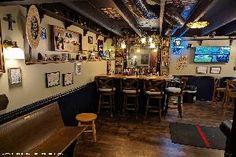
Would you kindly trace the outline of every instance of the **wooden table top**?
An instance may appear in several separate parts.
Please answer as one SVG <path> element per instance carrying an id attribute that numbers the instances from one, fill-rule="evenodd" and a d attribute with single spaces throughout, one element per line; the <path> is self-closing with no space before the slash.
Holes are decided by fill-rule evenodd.
<path id="1" fill-rule="evenodd" d="M 138 75 L 129 75 L 131 76 L 127 75 L 117 74 L 112 75 L 108 75 L 104 74 L 105 75 L 97 75 L 96 77 L 102 76 L 107 77 L 119 79 L 123 79 L 127 78 L 128 80 L 128 78 L 139 79 L 143 79 L 148 80 L 148 79 L 163 80 L 169 80 L 170 78 L 166 76 L 152 76 Z"/>

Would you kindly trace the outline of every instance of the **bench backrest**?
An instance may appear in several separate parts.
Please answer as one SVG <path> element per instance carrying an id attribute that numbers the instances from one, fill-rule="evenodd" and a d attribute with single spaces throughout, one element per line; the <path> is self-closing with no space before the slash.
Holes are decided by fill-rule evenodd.
<path id="1" fill-rule="evenodd" d="M 23 116 L 17 118 L 4 124 L 0 125 L 0 153 L 26 153 L 30 151 L 32 149 L 46 140 L 51 135 L 57 130 L 63 127 L 64 125 L 59 107 L 57 103 L 53 103 L 48 105 Z"/>

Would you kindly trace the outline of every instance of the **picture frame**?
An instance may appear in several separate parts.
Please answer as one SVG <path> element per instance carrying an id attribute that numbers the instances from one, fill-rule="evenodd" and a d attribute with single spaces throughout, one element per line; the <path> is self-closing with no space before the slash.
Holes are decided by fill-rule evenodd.
<path id="1" fill-rule="evenodd" d="M 80 33 L 71 31 L 58 26 L 51 26 L 52 28 L 52 37 L 53 35 L 52 50 L 55 51 L 62 52 L 79 53 L 77 52 L 81 51 L 82 42 L 81 38 Z"/>
<path id="2" fill-rule="evenodd" d="M 76 62 L 74 66 L 75 66 L 75 75 L 81 75 L 81 63 L 77 62 Z"/>
<path id="3" fill-rule="evenodd" d="M 22 73 L 21 68 L 17 67 L 18 68 L 10 68 L 8 69 L 8 73 L 9 85 L 13 86 L 16 85 L 21 85 L 22 83 Z"/>
<path id="4" fill-rule="evenodd" d="M 149 54 L 142 54 L 141 57 L 141 64 L 148 65 L 149 63 Z"/>
<path id="5" fill-rule="evenodd" d="M 52 72 L 44 74 L 46 75 L 46 86 L 47 88 L 54 87 L 60 85 L 60 72 L 58 71 L 54 72 Z"/>
<path id="6" fill-rule="evenodd" d="M 88 36 L 88 42 L 89 44 L 93 44 L 93 37 L 92 36 Z"/>
<path id="7" fill-rule="evenodd" d="M 197 66 L 196 69 L 196 73 L 199 74 L 207 74 L 208 70 L 208 67 L 206 66 Z"/>
<path id="8" fill-rule="evenodd" d="M 213 74 L 221 74 L 221 66 L 214 66 L 210 67 L 210 73 Z"/>
<path id="9" fill-rule="evenodd" d="M 64 73 L 66 74 L 62 74 L 63 87 L 64 86 L 68 86 L 73 84 L 73 73 Z"/>

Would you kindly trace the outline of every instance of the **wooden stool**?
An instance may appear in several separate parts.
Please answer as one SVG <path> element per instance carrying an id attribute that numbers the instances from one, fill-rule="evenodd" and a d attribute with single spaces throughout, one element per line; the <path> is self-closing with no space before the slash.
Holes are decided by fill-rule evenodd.
<path id="1" fill-rule="evenodd" d="M 78 122 L 78 126 L 84 126 L 91 127 L 91 129 L 87 129 L 83 132 L 93 132 L 94 140 L 95 143 L 96 141 L 96 128 L 95 121 L 97 117 L 97 115 L 93 113 L 81 113 L 76 115 L 76 119 Z"/>

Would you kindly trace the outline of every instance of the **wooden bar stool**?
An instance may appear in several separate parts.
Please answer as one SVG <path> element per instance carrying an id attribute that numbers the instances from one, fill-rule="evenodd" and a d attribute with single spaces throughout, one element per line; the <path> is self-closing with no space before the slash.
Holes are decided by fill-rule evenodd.
<path id="1" fill-rule="evenodd" d="M 159 113 L 159 118 L 161 122 L 162 112 L 162 105 L 161 101 L 163 97 L 164 99 L 164 94 L 166 81 L 165 80 L 161 80 L 149 79 L 144 81 L 144 91 L 147 96 L 147 101 L 146 105 L 145 118 L 146 119 L 148 112 L 148 111 L 157 112 Z M 150 102 L 151 99 L 156 99 L 158 100 L 158 104 L 156 103 L 152 105 Z"/>
<path id="2" fill-rule="evenodd" d="M 221 84 L 221 79 L 217 78 L 215 78 L 214 81 L 214 89 L 212 99 L 212 104 L 215 104 L 213 103 L 217 104 L 217 102 L 221 96 L 222 93 L 223 95 L 223 99 L 225 99 L 226 93 L 226 87 L 222 87 Z"/>
<path id="3" fill-rule="evenodd" d="M 123 80 L 122 78 L 121 87 L 124 96 L 123 111 L 124 113 L 127 110 L 134 110 L 136 113 L 136 117 L 137 117 L 139 106 L 139 100 L 138 102 L 140 90 L 139 87 L 139 81 L 138 79 L 130 78 L 124 78 Z M 128 103 L 128 98 L 133 98 L 135 101 L 135 103 Z"/>
<path id="4" fill-rule="evenodd" d="M 101 108 L 105 108 L 110 109 L 110 116 L 113 117 L 113 111 L 115 110 L 114 99 L 115 99 L 114 97 L 116 89 L 114 86 L 114 82 L 113 78 L 111 78 L 103 76 L 100 76 L 95 78 L 97 87 L 97 89 L 99 96 L 99 102 L 97 114 L 99 114 L 101 110 Z M 105 101 L 105 98 L 108 98 L 108 101 Z"/>
<path id="5" fill-rule="evenodd" d="M 223 106 L 223 109 L 228 106 L 230 102 L 230 98 L 231 99 L 234 101 L 236 97 L 236 80 L 227 80 L 226 91 L 225 98 L 222 108 Z"/>
<path id="6" fill-rule="evenodd" d="M 89 128 L 85 129 L 84 133 L 85 132 L 92 132 L 93 134 L 94 142 L 96 142 L 96 128 L 95 121 L 97 117 L 97 115 L 93 113 L 79 113 L 81 114 L 77 114 L 76 117 L 75 117 L 78 122 L 78 126 L 86 126 Z"/>
<path id="7" fill-rule="evenodd" d="M 167 83 L 167 88 L 165 90 L 167 97 L 165 108 L 165 117 L 168 111 L 168 108 L 176 109 L 177 108 L 179 113 L 179 117 L 182 118 L 183 116 L 183 93 L 184 95 L 183 91 L 186 85 L 187 80 L 188 79 L 184 77 L 179 80 L 175 81 L 171 81 Z M 170 101 L 171 96 L 172 97 L 176 97 L 178 98 L 177 107 L 175 103 L 174 102 L 172 106 L 169 105 Z"/>

